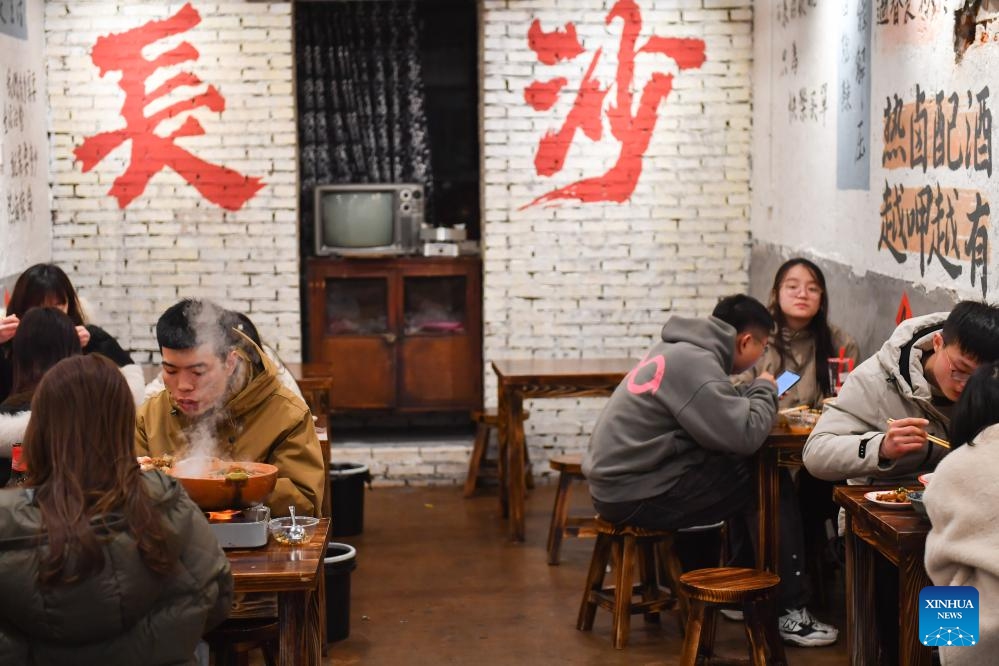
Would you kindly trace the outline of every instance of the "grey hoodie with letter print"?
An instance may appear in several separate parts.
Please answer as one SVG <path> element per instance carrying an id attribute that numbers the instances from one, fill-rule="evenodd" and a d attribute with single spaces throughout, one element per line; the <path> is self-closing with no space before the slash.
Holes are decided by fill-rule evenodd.
<path id="1" fill-rule="evenodd" d="M 655 344 L 615 390 L 596 423 L 582 464 L 593 498 L 603 502 L 622 502 L 646 499 L 668 492 L 687 471 L 716 455 L 750 456 L 761 446 L 770 431 L 776 415 L 777 398 L 774 383 L 759 379 L 737 388 L 730 382 L 737 330 L 718 318 L 697 319 L 674 316 L 663 326 L 660 342 Z"/>

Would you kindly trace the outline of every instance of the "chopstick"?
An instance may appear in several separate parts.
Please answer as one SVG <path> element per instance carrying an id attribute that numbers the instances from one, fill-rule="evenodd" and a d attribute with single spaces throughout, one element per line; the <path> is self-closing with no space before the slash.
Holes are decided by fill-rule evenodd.
<path id="1" fill-rule="evenodd" d="M 935 436 L 931 435 L 927 435 L 927 439 L 932 442 L 944 448 L 948 449 L 952 448 L 949 442 L 945 440 Z M 886 420 L 889 425 L 893 423 L 895 419 L 890 418 Z"/>
<path id="2" fill-rule="evenodd" d="M 783 409 L 779 411 L 779 413 L 785 415 L 789 413 L 797 411 L 806 410 L 810 407 L 808 404 L 803 404 L 792 407 Z"/>

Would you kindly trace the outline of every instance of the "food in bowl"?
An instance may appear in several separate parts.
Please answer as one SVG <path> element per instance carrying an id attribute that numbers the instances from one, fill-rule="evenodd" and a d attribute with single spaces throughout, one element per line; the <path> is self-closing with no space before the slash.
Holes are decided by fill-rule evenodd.
<path id="1" fill-rule="evenodd" d="M 226 461 L 216 458 L 196 457 L 177 461 L 170 473 L 181 482 L 191 499 L 203 510 L 212 511 L 247 508 L 263 501 L 274 489 L 277 479 L 277 467 L 264 463 Z"/>
<path id="2" fill-rule="evenodd" d="M 890 491 L 876 493 L 875 498 L 879 501 L 893 503 L 909 503 L 908 495 L 909 491 L 904 486 Z"/>
<path id="3" fill-rule="evenodd" d="M 276 542 L 287 545 L 293 545 L 307 543 L 311 540 L 314 533 L 319 522 L 319 519 L 314 517 L 295 517 L 295 525 L 302 529 L 302 537 L 297 539 L 292 536 L 292 517 L 282 517 L 273 519 L 269 523 L 269 530 Z"/>
<path id="4" fill-rule="evenodd" d="M 137 457 L 137 461 L 140 466 L 141 471 L 158 470 L 168 474 L 176 462 L 173 455 L 166 454 L 159 456 L 141 456 Z"/>

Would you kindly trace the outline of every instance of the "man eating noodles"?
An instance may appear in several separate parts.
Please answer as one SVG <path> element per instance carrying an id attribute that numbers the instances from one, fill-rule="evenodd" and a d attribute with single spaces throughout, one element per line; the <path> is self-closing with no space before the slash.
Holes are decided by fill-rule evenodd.
<path id="1" fill-rule="evenodd" d="M 136 456 L 216 456 L 231 460 L 270 463 L 278 468 L 278 481 L 267 503 L 273 515 L 287 515 L 289 505 L 302 515 L 319 515 L 326 472 L 320 447 L 309 410 L 303 401 L 282 385 L 270 360 L 250 340 L 232 328 L 232 315 L 212 302 L 185 299 L 166 310 L 156 324 L 156 335 L 162 358 L 163 379 L 167 390 L 150 399 L 138 409 L 136 428 Z"/>

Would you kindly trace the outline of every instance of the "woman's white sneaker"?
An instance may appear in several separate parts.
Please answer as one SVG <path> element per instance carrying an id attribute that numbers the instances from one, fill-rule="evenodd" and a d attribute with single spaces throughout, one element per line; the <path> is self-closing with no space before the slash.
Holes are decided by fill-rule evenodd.
<path id="1" fill-rule="evenodd" d="M 819 621 L 811 615 L 807 609 L 803 607 L 789 610 L 778 618 L 779 632 L 783 640 L 787 643 L 803 647 L 818 647 L 834 644 L 838 637 L 838 631 L 835 627 Z"/>

